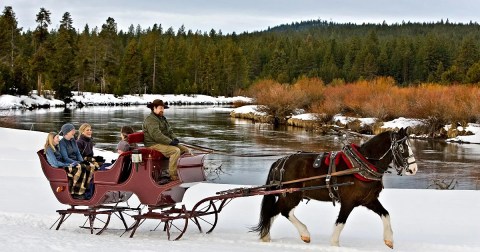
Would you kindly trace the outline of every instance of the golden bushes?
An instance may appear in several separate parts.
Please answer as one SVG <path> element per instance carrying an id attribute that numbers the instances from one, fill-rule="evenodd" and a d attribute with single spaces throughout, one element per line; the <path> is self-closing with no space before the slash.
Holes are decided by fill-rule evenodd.
<path id="1" fill-rule="evenodd" d="M 476 122 L 480 121 L 480 87 L 473 85 L 453 85 L 449 86 L 431 83 L 422 84 L 417 86 L 399 87 L 391 77 L 379 77 L 372 80 L 364 80 L 353 83 L 346 83 L 338 82 L 334 85 L 325 85 L 319 78 L 301 78 L 294 85 L 283 84 L 270 80 L 263 80 L 256 83 L 249 89 L 249 94 L 256 99 L 257 104 L 266 105 L 269 114 L 281 117 L 287 116 L 298 108 L 303 108 L 308 112 L 317 113 L 325 120 L 331 119 L 335 114 L 364 117 L 374 117 L 384 121 L 400 117 L 427 119 L 438 124 Z"/>

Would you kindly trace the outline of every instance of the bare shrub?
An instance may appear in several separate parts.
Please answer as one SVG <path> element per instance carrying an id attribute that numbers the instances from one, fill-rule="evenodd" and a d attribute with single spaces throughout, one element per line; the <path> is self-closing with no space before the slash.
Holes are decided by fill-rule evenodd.
<path id="1" fill-rule="evenodd" d="M 316 101 L 311 107 L 312 112 L 317 113 L 324 113 L 332 116 L 339 113 L 348 114 L 354 116 L 358 116 L 375 117 L 384 120 L 400 115 L 408 109 L 408 102 L 402 102 L 405 98 L 404 92 L 395 86 L 395 81 L 389 77 L 380 77 L 370 81 L 361 81 L 351 84 L 339 84 L 327 86 L 324 91 L 324 99 Z"/>
<path id="2" fill-rule="evenodd" d="M 250 94 L 256 101 L 256 103 L 264 106 L 260 106 L 260 111 L 281 119 L 293 113 L 295 109 L 305 107 L 307 99 L 305 92 L 299 89 L 294 89 L 291 85 L 281 84 L 272 80 L 264 80 L 256 83 L 249 89 Z"/>
<path id="3" fill-rule="evenodd" d="M 294 89 L 304 93 L 306 95 L 304 96 L 306 100 L 304 101 L 305 107 L 309 106 L 314 102 L 323 101 L 325 93 L 324 94 L 325 88 L 325 86 L 322 80 L 318 78 L 310 78 L 302 77 L 295 83 L 293 87 Z"/>
<path id="4" fill-rule="evenodd" d="M 317 78 L 310 78 L 302 77 L 294 85 L 282 84 L 272 80 L 262 80 L 254 84 L 248 91 L 248 95 L 256 99 L 256 104 L 265 105 L 264 112 L 277 117 L 284 117 L 290 115 L 296 108 L 303 108 L 310 112 L 318 114 L 321 122 L 330 121 L 336 113 L 351 116 L 373 117 L 385 121 L 400 117 L 427 119 L 428 125 L 417 131 L 432 134 L 448 123 L 456 123 L 465 124 L 469 122 L 480 122 L 480 87 L 473 85 L 456 85 L 448 86 L 431 83 L 427 83 L 416 86 L 406 87 L 398 87 L 392 77 L 378 77 L 372 80 L 363 80 L 352 83 L 346 83 L 342 80 L 336 80 L 334 84 L 324 85 L 323 81 Z M 379 131 L 374 126 L 373 131 Z"/>
<path id="5" fill-rule="evenodd" d="M 235 108 L 236 108 L 250 104 L 244 101 L 238 100 L 237 100 L 233 102 L 232 106 Z"/>
<path id="6" fill-rule="evenodd" d="M 354 132 L 357 132 L 365 134 L 372 134 L 373 132 L 373 128 L 371 125 L 363 124 L 362 123 L 360 120 L 356 119 L 348 122 L 347 121 L 346 128 L 349 129 Z"/>
<path id="7" fill-rule="evenodd" d="M 377 118 L 381 120 L 390 120 L 403 115 L 408 109 L 408 102 L 405 93 L 401 88 L 397 87 L 393 78 L 389 77 L 380 77 L 366 83 L 362 88 L 366 91 L 366 96 L 363 100 L 363 106 L 359 109 L 361 110 L 360 115 Z"/>
<path id="8" fill-rule="evenodd" d="M 348 110 L 345 104 L 344 100 L 348 99 L 349 93 L 348 84 L 340 84 L 333 86 L 327 86 L 324 91 L 323 100 L 317 100 L 311 105 L 311 109 L 312 113 L 325 114 L 325 118 L 331 118 L 335 115 L 339 113 L 345 112 Z"/>
<path id="9" fill-rule="evenodd" d="M 465 85 L 444 86 L 437 84 L 424 84 L 413 89 L 411 96 L 410 94 L 411 104 L 411 109 L 407 111 L 408 116 L 419 118 L 426 118 L 435 124 L 440 123 L 457 123 L 474 122 L 478 120 L 480 108 L 478 98 L 480 94 L 480 89 L 477 87 Z"/>
<path id="10" fill-rule="evenodd" d="M 449 100 L 449 109 L 445 115 L 446 119 L 453 123 L 457 122 L 461 124 L 465 124 L 465 122 L 475 122 L 478 117 L 480 112 L 479 107 L 479 89 L 475 87 L 463 85 L 456 85 L 449 88 L 449 95 L 451 96 Z"/>

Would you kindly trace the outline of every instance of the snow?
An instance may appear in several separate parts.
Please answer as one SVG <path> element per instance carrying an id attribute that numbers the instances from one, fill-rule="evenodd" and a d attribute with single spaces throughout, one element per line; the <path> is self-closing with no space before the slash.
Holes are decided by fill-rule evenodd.
<path id="1" fill-rule="evenodd" d="M 328 251 L 341 252 L 378 251 L 391 251 L 383 242 L 382 222 L 378 216 L 362 207 L 357 208 L 352 212 L 340 237 L 340 248 L 329 246 L 329 239 L 340 206 L 333 207 L 331 203 L 311 201 L 307 204 L 302 202 L 296 210 L 297 217 L 306 224 L 312 236 L 312 243 L 306 244 L 299 239 L 296 229 L 283 217 L 277 218 L 272 228 L 272 242 L 266 243 L 260 242 L 256 234 L 248 232 L 250 227 L 257 225 L 261 196 L 257 196 L 235 199 L 221 211 L 217 228 L 210 234 L 199 233 L 195 226 L 190 223 L 187 232 L 180 241 L 168 241 L 164 232 L 150 232 L 158 223 L 152 220 L 148 221 L 137 230 L 133 239 L 125 235 L 121 237 L 121 224 L 113 219 L 110 228 L 101 235 L 91 235 L 88 230 L 78 228 L 86 219 L 80 216 L 71 216 L 59 230 L 49 229 L 58 217 L 56 210 L 69 207 L 57 202 L 41 169 L 35 152 L 42 148 L 47 133 L 0 128 L 2 139 L 0 143 L 0 225 L 0 241 L 2 251 L 175 251 L 181 252 L 242 251 L 268 252 L 287 251 Z M 380 196 L 380 200 L 391 215 L 395 244 L 395 251 L 423 252 L 427 251 L 446 252 L 467 252 L 480 251 L 480 216 L 477 212 L 480 208 L 480 191 L 385 189 Z M 183 202 L 188 208 L 204 197 L 213 196 L 218 191 L 241 186 L 235 185 L 200 183 L 188 189 Z M 115 158 L 116 154 L 96 149 L 95 153 Z M 131 205 L 136 206 L 134 197 Z"/>
<path id="2" fill-rule="evenodd" d="M 350 117 L 339 115 L 335 115 L 333 121 L 337 122 L 337 121 L 344 125 L 350 122 L 355 120 L 359 120 L 361 122 L 361 126 L 367 125 L 374 124 L 376 120 L 376 118 L 364 118 Z"/>
<path id="3" fill-rule="evenodd" d="M 221 96 L 215 97 L 203 95 L 175 95 L 171 94 L 161 95 L 152 95 L 148 94 L 140 95 L 127 95 L 118 97 L 112 94 L 103 94 L 87 92 L 73 92 L 72 100 L 75 101 L 67 106 L 76 106 L 76 104 L 81 102 L 85 105 L 116 105 L 129 104 L 131 105 L 146 104 L 156 99 L 161 99 L 165 102 L 172 104 L 230 104 L 234 102 L 252 103 L 252 99 L 247 97 L 238 96 L 234 97 L 227 97 Z M 0 109 L 28 108 L 35 107 L 48 106 L 52 107 L 59 106 L 65 106 L 64 102 L 53 98 L 49 99 L 36 95 L 35 90 L 31 96 L 18 96 L 4 95 L 0 96 Z"/>
<path id="4" fill-rule="evenodd" d="M 23 100 L 19 97 L 10 95 L 1 95 L 0 98 L 0 109 L 9 109 L 18 108 L 22 107 L 21 100 Z"/>
<path id="5" fill-rule="evenodd" d="M 457 130 L 462 131 L 464 130 L 468 132 L 469 131 L 473 133 L 473 135 L 462 136 L 458 136 L 454 138 L 447 139 L 446 141 L 449 142 L 457 142 L 476 143 L 480 143 L 480 124 L 477 124 L 469 123 L 467 127 L 466 128 L 460 127 L 462 126 L 457 127 Z M 446 126 L 445 129 L 448 130 L 450 126 Z"/>
<path id="6" fill-rule="evenodd" d="M 415 119 L 409 118 L 400 117 L 391 121 L 384 122 L 382 128 L 387 128 L 394 129 L 396 128 L 401 129 L 399 128 L 414 127 L 424 125 L 425 123 L 424 121 L 419 119 Z"/>
<path id="7" fill-rule="evenodd" d="M 301 114 L 292 116 L 292 118 L 306 121 L 313 121 L 317 119 L 317 114 L 311 113 L 303 113 L 305 114 Z"/>
<path id="8" fill-rule="evenodd" d="M 247 105 L 243 106 L 236 108 L 232 110 L 235 114 L 248 114 L 250 113 L 256 115 L 263 116 L 268 115 L 264 112 L 259 112 L 258 109 L 258 105 Z"/>

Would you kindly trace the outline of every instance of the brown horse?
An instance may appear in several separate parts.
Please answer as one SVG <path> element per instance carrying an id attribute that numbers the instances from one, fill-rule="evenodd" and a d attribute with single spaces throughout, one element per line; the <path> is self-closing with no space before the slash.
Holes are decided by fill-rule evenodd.
<path id="1" fill-rule="evenodd" d="M 279 186 L 270 189 L 287 188 L 310 188 L 323 185 L 323 189 L 307 190 L 281 195 L 264 195 L 262 202 L 259 224 L 252 230 L 258 232 L 263 241 L 270 241 L 270 228 L 276 216 L 281 213 L 297 228 L 301 238 L 304 242 L 310 242 L 310 234 L 306 226 L 295 217 L 294 210 L 302 199 L 313 199 L 321 201 L 341 202 L 340 210 L 330 242 L 334 246 L 339 246 L 339 237 L 349 215 L 356 206 L 364 206 L 378 214 L 382 219 L 384 230 L 383 236 L 385 244 L 393 249 L 393 235 L 388 211 L 381 204 L 378 197 L 383 188 L 382 177 L 392 162 L 398 174 L 414 175 L 417 171 L 417 165 L 411 147 L 406 129 L 401 128 L 398 132 L 387 131 L 377 135 L 360 146 L 352 145 L 345 146 L 341 152 L 333 152 L 321 154 L 317 153 L 298 153 L 284 157 L 274 162 L 270 170 L 267 184 L 279 183 Z M 324 179 L 311 179 L 312 177 L 322 178 Z"/>

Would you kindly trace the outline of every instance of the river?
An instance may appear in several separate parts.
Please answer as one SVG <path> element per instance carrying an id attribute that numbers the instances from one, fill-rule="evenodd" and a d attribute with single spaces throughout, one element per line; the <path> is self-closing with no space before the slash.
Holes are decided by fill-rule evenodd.
<path id="1" fill-rule="evenodd" d="M 250 184 L 257 185 L 265 184 L 267 174 L 271 164 L 283 155 L 303 151 L 319 152 L 324 151 L 340 150 L 346 140 L 359 144 L 366 140 L 356 137 L 345 138 L 329 135 L 318 135 L 300 128 L 286 126 L 274 129 L 271 125 L 253 123 L 245 120 L 230 118 L 228 110 L 220 110 L 211 106 L 173 106 L 165 111 L 165 115 L 173 126 L 179 138 L 183 142 L 238 154 L 253 154 L 278 155 L 263 157 L 240 157 L 212 154 L 208 156 L 206 163 L 209 180 L 215 183 Z M 59 130 L 62 124 L 72 122 L 76 127 L 85 122 L 92 125 L 96 147 L 113 151 L 119 139 L 119 131 L 122 126 L 129 125 L 140 131 L 144 117 L 151 112 L 145 106 L 99 107 L 41 109 L 35 110 L 10 110 L 0 111 L 0 126 L 5 127 L 46 132 Z M 473 190 L 480 190 L 480 145 L 450 143 L 434 140 L 412 140 L 414 152 L 419 168 L 416 176 L 398 176 L 393 172 L 384 176 L 384 184 L 386 188 L 401 188 L 412 189 L 435 188 L 434 181 L 442 181 L 448 184 L 453 180 L 454 189 Z"/>

